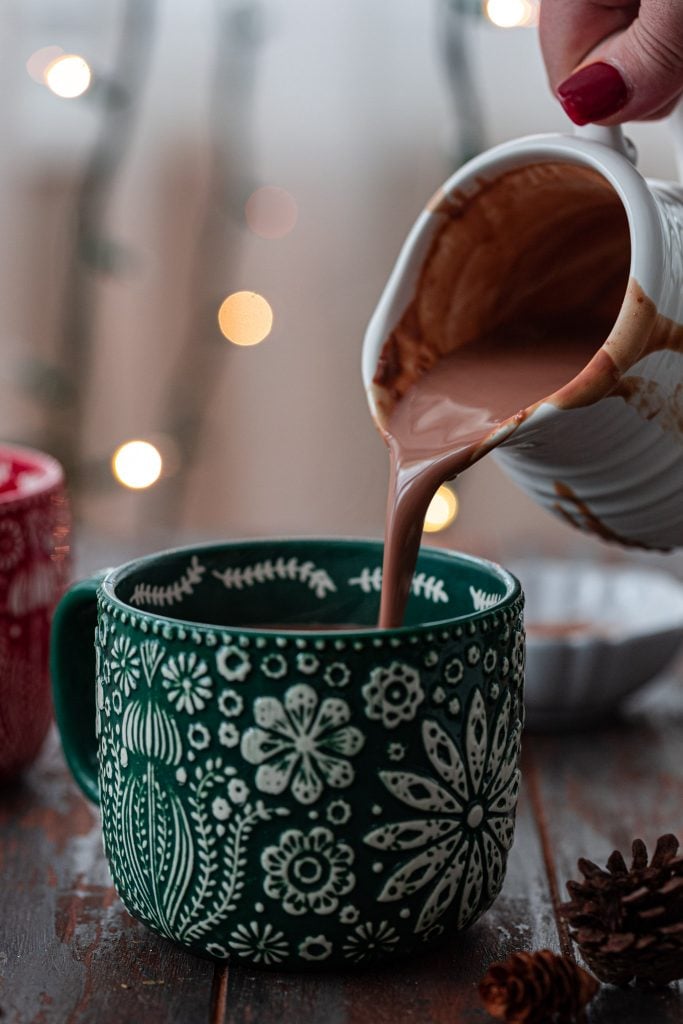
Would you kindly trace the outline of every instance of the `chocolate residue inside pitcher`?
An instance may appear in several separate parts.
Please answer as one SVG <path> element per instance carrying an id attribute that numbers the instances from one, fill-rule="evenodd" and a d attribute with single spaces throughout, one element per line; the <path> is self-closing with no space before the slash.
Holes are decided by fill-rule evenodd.
<path id="1" fill-rule="evenodd" d="M 474 194 L 437 194 L 431 208 L 438 222 L 419 276 L 414 297 L 385 342 L 373 382 L 377 406 L 384 419 L 420 375 L 453 350 L 505 332 L 511 339 L 524 335 L 545 340 L 550 347 L 555 334 L 577 333 L 595 354 L 613 329 L 627 292 L 630 257 L 630 235 L 624 207 L 610 183 L 590 168 L 552 161 L 514 169 L 489 182 L 480 182 Z M 581 384 L 590 390 L 589 402 L 612 390 L 618 373 L 608 355 Z M 576 390 L 562 404 L 586 404 L 585 394 Z M 614 364 L 619 365 L 620 346 L 615 342 Z"/>

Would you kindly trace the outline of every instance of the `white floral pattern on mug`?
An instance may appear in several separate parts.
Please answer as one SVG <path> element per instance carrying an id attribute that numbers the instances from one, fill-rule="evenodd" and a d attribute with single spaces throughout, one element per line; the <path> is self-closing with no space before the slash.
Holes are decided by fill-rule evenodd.
<path id="1" fill-rule="evenodd" d="M 289 969 L 366 964 L 412 950 L 444 927 L 470 921 L 492 897 L 511 835 L 516 789 L 514 770 L 520 706 L 518 687 L 501 673 L 513 656 L 513 630 L 505 650 L 498 643 L 500 619 L 489 626 L 434 628 L 426 638 L 410 633 L 393 638 L 287 635 L 196 625 L 114 610 L 103 600 L 97 639 L 97 709 L 100 720 L 100 791 L 109 811 L 104 817 L 105 845 L 115 879 L 130 911 L 161 933 L 203 954 Z M 497 745 L 506 729 L 510 736 L 499 758 Z"/>
<path id="2" fill-rule="evenodd" d="M 219 696 L 218 705 L 220 710 L 227 718 L 237 717 L 242 713 L 244 705 L 242 696 L 235 691 L 230 689 L 224 689 Z"/>
<path id="3" fill-rule="evenodd" d="M 382 921 L 377 924 L 369 921 L 358 926 L 351 934 L 343 947 L 345 957 L 356 963 L 377 959 L 391 952 L 399 940 L 399 936 L 395 929 L 386 921 Z"/>
<path id="4" fill-rule="evenodd" d="M 380 720 L 386 728 L 393 728 L 403 721 L 408 721 L 414 718 L 418 707 L 424 699 L 424 692 L 421 685 L 419 672 L 411 666 L 395 660 L 390 666 L 373 669 L 370 674 L 370 680 L 361 689 L 366 702 L 365 711 L 368 718 Z"/>
<path id="5" fill-rule="evenodd" d="M 290 788 L 293 797 L 302 804 L 314 803 L 320 796 L 325 784 L 335 788 L 348 787 L 353 781 L 356 773 L 348 759 L 358 753 L 363 746 L 364 738 L 360 730 L 348 724 L 351 714 L 347 702 L 338 698 L 324 698 L 320 704 L 317 692 L 308 684 L 301 683 L 287 689 L 283 702 L 274 697 L 260 697 L 254 703 L 254 716 L 258 726 L 247 729 L 242 737 L 241 752 L 246 761 L 258 766 L 255 781 L 257 788 L 264 793 L 279 794 Z"/>
<path id="6" fill-rule="evenodd" d="M 330 914 L 337 910 L 340 897 L 352 891 L 355 885 L 355 877 L 351 869 L 355 854 L 350 846 L 336 840 L 331 830 L 318 826 L 306 833 L 297 829 L 288 829 L 281 834 L 279 843 L 265 848 L 261 857 L 261 863 L 266 873 L 264 888 L 267 895 L 280 902 L 287 914 L 298 915 L 311 911 L 322 915 Z"/>
<path id="7" fill-rule="evenodd" d="M 517 767 L 518 731 L 510 728 L 511 700 L 508 692 L 491 734 L 488 727 L 484 698 L 476 687 L 470 703 L 465 734 L 466 744 L 465 759 L 439 723 L 427 718 L 422 725 L 423 746 L 436 775 L 404 771 L 383 771 L 379 774 L 387 790 L 414 812 L 409 819 L 381 825 L 365 836 L 365 842 L 374 848 L 394 852 L 411 851 L 410 857 L 391 873 L 378 897 L 381 903 L 406 899 L 421 889 L 429 889 L 416 924 L 417 933 L 429 928 L 447 911 L 461 887 L 458 926 L 464 927 L 475 913 L 482 899 L 486 863 L 489 895 L 496 895 L 502 882 L 505 856 L 512 843 L 519 776 Z"/>
<path id="8" fill-rule="evenodd" d="M 249 655 L 239 647 L 231 644 L 220 648 L 216 654 L 216 663 L 218 671 L 228 682 L 244 682 L 251 670 L 251 661 Z"/>
<path id="9" fill-rule="evenodd" d="M 323 677 L 326 683 L 332 687 L 338 688 L 347 686 L 351 678 L 351 674 L 350 670 L 346 664 L 342 662 L 334 662 L 327 667 L 324 673 Z"/>
<path id="10" fill-rule="evenodd" d="M 239 957 L 247 957 L 256 964 L 272 965 L 280 962 L 289 954 L 289 945 L 283 933 L 276 930 L 270 922 L 266 922 L 262 927 L 256 922 L 252 921 L 247 925 L 241 924 L 237 926 L 230 936 L 230 947 Z"/>
<path id="11" fill-rule="evenodd" d="M 184 711 L 191 714 L 204 709 L 212 691 L 212 681 L 206 663 L 198 657 L 195 652 L 181 652 L 175 657 L 171 657 L 166 664 L 162 665 L 161 670 L 168 698 L 178 711 Z"/>
<path id="12" fill-rule="evenodd" d="M 333 948 L 332 944 L 324 935 L 320 934 L 319 935 L 306 937 L 298 946 L 298 952 L 300 957 L 305 960 L 312 961 L 321 961 L 326 959 L 331 955 Z"/>
<path id="13" fill-rule="evenodd" d="M 137 647 L 126 636 L 115 639 L 110 657 L 111 678 L 116 685 L 120 685 L 127 698 L 136 687 L 141 675 L 141 663 Z"/>

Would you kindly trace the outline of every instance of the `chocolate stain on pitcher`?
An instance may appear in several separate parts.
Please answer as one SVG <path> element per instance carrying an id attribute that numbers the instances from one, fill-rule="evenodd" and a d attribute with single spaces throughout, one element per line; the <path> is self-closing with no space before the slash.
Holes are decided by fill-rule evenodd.
<path id="1" fill-rule="evenodd" d="M 551 162 L 514 170 L 481 186 L 475 196 L 442 196 L 436 202 L 437 225 L 411 302 L 383 346 L 373 384 L 380 428 L 391 451 L 380 627 L 400 625 L 420 544 L 423 520 L 428 504 L 440 484 L 463 471 L 509 436 L 538 404 L 547 400 L 562 408 L 585 406 L 614 391 L 635 344 L 642 346 L 650 339 L 656 312 L 629 279 L 630 237 L 625 211 L 613 188 L 597 173 L 582 167 Z M 530 189 L 533 195 L 533 213 L 529 208 Z"/>
<path id="2" fill-rule="evenodd" d="M 568 485 L 557 480 L 554 484 L 555 492 L 560 500 L 553 505 L 554 510 L 572 526 L 593 534 L 606 542 L 617 543 L 622 546 L 653 551 L 652 547 L 627 538 L 621 535 L 605 525 L 592 511 L 587 503 L 580 499 Z M 665 551 L 669 549 L 660 548 L 655 550 Z"/>

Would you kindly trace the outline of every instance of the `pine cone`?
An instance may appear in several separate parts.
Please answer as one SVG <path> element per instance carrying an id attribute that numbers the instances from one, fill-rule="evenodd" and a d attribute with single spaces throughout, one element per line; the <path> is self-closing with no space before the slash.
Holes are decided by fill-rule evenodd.
<path id="1" fill-rule="evenodd" d="M 683 857 L 677 855 L 679 844 L 675 836 L 668 834 L 659 838 L 655 852 L 649 864 L 645 844 L 637 838 L 632 845 L 632 862 L 629 870 L 619 851 L 612 852 L 605 871 L 583 858 L 577 863 L 585 882 L 570 881 L 567 885 L 571 900 L 560 907 L 585 961 L 600 980 L 624 986 L 634 979 L 644 985 L 665 985 L 683 976 Z"/>
<path id="2" fill-rule="evenodd" d="M 566 1024 L 582 1019 L 583 1009 L 599 989 L 598 981 L 570 960 L 547 949 L 532 953 L 524 952 L 513 954 L 506 962 L 492 964 L 478 987 L 484 1007 L 492 1016 L 509 1024 L 546 1024 L 550 1021 Z"/>

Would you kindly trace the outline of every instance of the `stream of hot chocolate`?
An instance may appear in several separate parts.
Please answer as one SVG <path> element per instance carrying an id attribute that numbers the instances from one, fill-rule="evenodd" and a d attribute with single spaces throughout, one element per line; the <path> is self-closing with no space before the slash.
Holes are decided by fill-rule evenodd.
<path id="1" fill-rule="evenodd" d="M 508 331 L 455 350 L 418 377 L 391 412 L 384 430 L 391 454 L 391 473 L 388 495 L 381 604 L 379 626 L 386 629 L 402 623 L 420 543 L 425 512 L 438 487 L 467 468 L 480 456 L 479 445 L 498 425 L 564 386 L 587 364 L 601 342 L 594 337 L 579 335 L 519 337 L 517 331 Z"/>
<path id="2" fill-rule="evenodd" d="M 372 385 L 379 425 L 391 450 L 391 471 L 386 524 L 380 627 L 394 627 L 402 622 L 420 542 L 425 512 L 436 490 L 494 447 L 487 439 L 496 428 L 572 382 L 606 341 L 628 293 L 630 250 L 629 227 L 623 204 L 610 184 L 592 169 L 559 162 L 543 162 L 510 169 L 495 179 L 479 181 L 477 191 L 444 193 L 432 203 L 433 234 L 413 283 L 413 298 L 383 344 Z M 596 400 L 604 394 L 603 377 L 588 369 L 579 388 L 582 403 Z M 590 391 L 598 379 L 603 393 Z"/>

